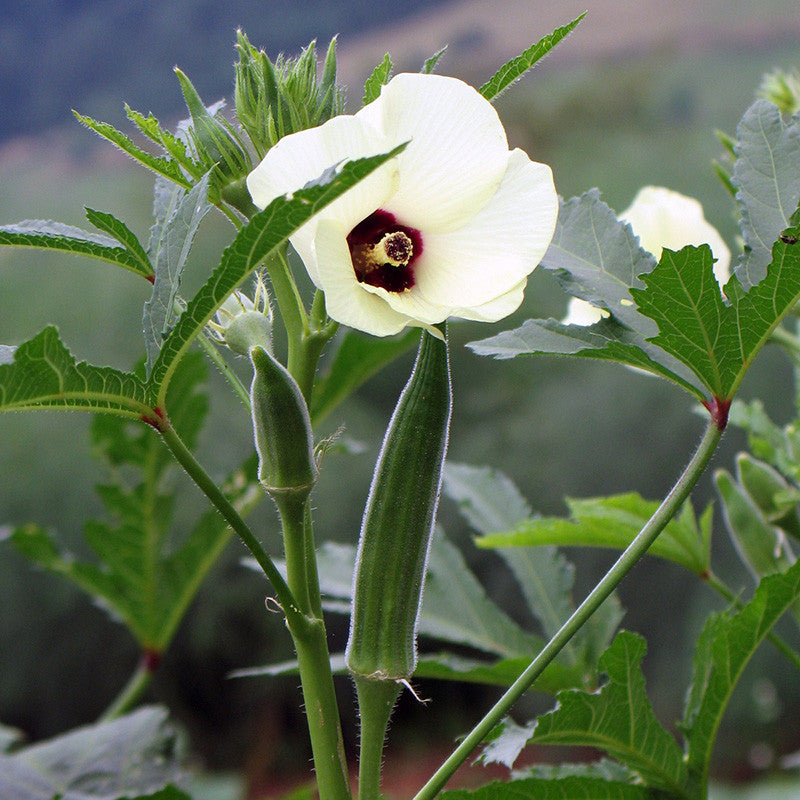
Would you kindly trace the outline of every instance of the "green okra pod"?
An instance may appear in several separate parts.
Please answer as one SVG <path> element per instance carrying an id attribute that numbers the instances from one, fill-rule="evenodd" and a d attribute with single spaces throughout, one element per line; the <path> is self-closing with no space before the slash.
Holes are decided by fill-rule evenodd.
<path id="1" fill-rule="evenodd" d="M 250 394 L 255 443 L 259 457 L 258 478 L 268 493 L 276 500 L 290 495 L 297 499 L 303 499 L 308 496 L 317 478 L 318 472 L 314 456 L 312 428 L 306 403 L 296 382 L 285 368 L 261 347 L 254 347 L 249 351 L 254 373 Z"/>
<path id="2" fill-rule="evenodd" d="M 361 529 L 354 581 L 353 606 L 346 658 L 348 668 L 353 675 L 376 680 L 401 681 L 410 678 L 416 666 L 416 628 L 428 555 L 438 501 L 448 437 L 452 402 L 447 342 L 427 332 L 423 332 L 417 357 L 410 379 L 402 392 L 386 433 L 374 472 Z"/>

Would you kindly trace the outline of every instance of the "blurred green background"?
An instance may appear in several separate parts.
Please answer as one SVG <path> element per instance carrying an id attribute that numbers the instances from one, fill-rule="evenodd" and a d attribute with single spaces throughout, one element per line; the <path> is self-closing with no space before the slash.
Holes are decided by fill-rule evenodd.
<path id="1" fill-rule="evenodd" d="M 800 19 L 787 2 L 720 2 L 492 2 L 376 2 L 131 2 L 7 2 L 0 14 L 0 224 L 35 217 L 85 226 L 83 205 L 112 212 L 145 239 L 150 222 L 152 179 L 70 120 L 70 107 L 125 128 L 122 102 L 171 122 L 181 118 L 180 92 L 170 66 L 181 65 L 208 103 L 232 94 L 235 28 L 239 26 L 272 56 L 339 32 L 340 69 L 352 109 L 358 106 L 363 79 L 388 49 L 399 69 L 417 69 L 426 56 L 450 43 L 439 69 L 478 84 L 521 49 L 588 8 L 588 16 L 572 36 L 497 104 L 512 142 L 553 167 L 557 189 L 566 198 L 597 185 L 612 208 L 623 210 L 642 184 L 661 184 L 699 198 L 733 251 L 737 233 L 730 200 L 710 168 L 720 151 L 713 129 L 733 131 L 767 69 L 797 67 Z M 496 329 L 461 323 L 452 327 L 455 408 L 449 453 L 453 460 L 502 468 L 541 513 L 563 513 L 563 497 L 636 491 L 651 499 L 663 496 L 685 462 L 703 425 L 688 399 L 676 389 L 614 366 L 540 359 L 496 362 L 475 358 L 463 345 Z M 306 770 L 308 755 L 295 679 L 230 681 L 229 670 L 289 658 L 291 645 L 278 619 L 263 613 L 264 582 L 237 564 L 244 551 L 233 543 L 204 586 L 167 657 L 150 697 L 168 703 L 188 728 L 201 764 L 211 769 L 242 769 L 257 783 L 283 771 Z M 92 720 L 111 700 L 137 661 L 137 652 L 125 632 L 80 594 L 32 570 L 6 545 L 0 546 L 0 720 L 40 738 Z M 147 291 L 134 276 L 88 260 L 0 249 L 0 343 L 16 345 L 53 321 L 76 357 L 128 369 L 141 354 L 141 310 Z M 91 458 L 87 417 L 49 413 L 0 416 L 0 527 L 32 520 L 52 528 L 78 554 L 85 516 L 102 513 L 92 489 L 104 472 Z M 658 715 L 667 726 L 679 717 L 695 637 L 708 610 L 720 606 L 704 587 L 672 565 L 648 559 L 621 585 L 626 626 L 648 637 L 647 686 Z M 326 433 L 345 423 L 348 436 L 366 445 L 363 454 L 330 456 L 316 494 L 319 538 L 355 541 L 377 446 L 410 364 L 410 356 L 375 378 L 326 423 Z M 800 748 L 799 685 L 784 663 L 763 651 L 746 675 L 719 742 L 718 775 L 737 778 L 754 774 L 750 748 L 760 742 L 781 755 Z M 496 695 L 433 683 L 421 689 L 434 702 L 423 708 L 404 698 L 394 729 L 395 741 L 410 749 L 419 726 L 429 727 L 445 748 Z M 199 452 L 212 474 L 222 476 L 248 451 L 250 422 L 212 374 L 213 412 Z M 776 421 L 787 421 L 793 404 L 789 363 L 768 347 L 751 372 L 741 394 L 762 397 Z M 515 590 L 490 555 L 476 552 L 452 504 L 442 502 L 440 520 L 495 597 L 516 614 Z M 562 316 L 566 301 L 550 275 L 534 272 L 523 308 L 498 330 L 532 316 Z M 231 229 L 218 219 L 202 228 L 185 280 L 196 286 L 215 264 Z M 570 553 L 578 566 L 577 595 L 582 595 L 612 561 L 610 553 Z M 715 563 L 736 587 L 749 585 L 718 524 L 714 541 Z M 730 430 L 715 463 L 729 467 L 745 440 Z M 270 545 L 276 542 L 277 522 L 265 503 L 256 521 Z M 350 687 L 341 681 L 347 740 L 355 741 Z M 188 485 L 177 525 L 192 520 L 199 497 Z M 333 649 L 344 647 L 346 623 L 332 623 Z M 694 495 L 697 507 L 714 500 L 707 479 Z M 521 718 L 550 701 L 532 697 L 520 707 Z M 746 724 L 750 736 L 744 741 L 735 732 Z"/>

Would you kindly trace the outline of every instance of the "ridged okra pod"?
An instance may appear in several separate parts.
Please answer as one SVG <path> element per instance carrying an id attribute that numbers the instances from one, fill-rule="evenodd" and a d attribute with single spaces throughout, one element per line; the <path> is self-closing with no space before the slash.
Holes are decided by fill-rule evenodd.
<path id="1" fill-rule="evenodd" d="M 361 529 L 354 579 L 354 592 L 350 631 L 346 654 L 347 667 L 354 676 L 383 681 L 401 681 L 410 678 L 416 666 L 416 628 L 428 555 L 441 485 L 443 465 L 447 446 L 452 402 L 447 342 L 423 331 L 416 361 L 409 380 L 401 394 L 384 439 L 373 476 Z"/>
<path id="2" fill-rule="evenodd" d="M 298 385 L 286 369 L 261 347 L 252 347 L 250 353 L 254 373 L 251 388 L 251 405 L 256 447 L 259 457 L 259 480 L 270 495 L 277 501 L 284 497 L 291 496 L 297 499 L 306 499 L 316 481 L 318 473 L 313 450 L 313 435 L 307 406 Z"/>

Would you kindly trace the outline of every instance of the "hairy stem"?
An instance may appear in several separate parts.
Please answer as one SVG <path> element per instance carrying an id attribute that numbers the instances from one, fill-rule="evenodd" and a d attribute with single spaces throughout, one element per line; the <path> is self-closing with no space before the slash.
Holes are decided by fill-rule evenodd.
<path id="1" fill-rule="evenodd" d="M 292 593 L 279 571 L 255 535 L 222 491 L 205 471 L 167 420 L 163 420 L 158 429 L 166 446 L 179 464 L 217 509 L 253 555 L 272 584 L 289 623 L 295 617 L 295 624 L 299 626 L 301 616 Z"/>
<path id="2" fill-rule="evenodd" d="M 151 659 L 145 656 L 140 661 L 136 669 L 118 695 L 99 718 L 98 722 L 106 722 L 114 720 L 131 710 L 141 697 L 151 683 L 154 672 Z"/>
<path id="3" fill-rule="evenodd" d="M 414 800 L 432 800 L 472 752 L 509 711 L 512 706 L 541 674 L 573 636 L 613 591 L 636 562 L 641 558 L 663 529 L 679 510 L 712 457 L 722 433 L 716 422 L 712 420 L 691 460 L 665 499 L 644 527 L 592 591 L 520 676 L 486 715 L 464 739 L 451 755 L 415 796 Z"/>
<path id="4" fill-rule="evenodd" d="M 402 687 L 400 683 L 393 681 L 373 680 L 364 676 L 355 676 L 360 720 L 360 743 L 358 800 L 379 800 L 384 742 L 391 714 Z"/>

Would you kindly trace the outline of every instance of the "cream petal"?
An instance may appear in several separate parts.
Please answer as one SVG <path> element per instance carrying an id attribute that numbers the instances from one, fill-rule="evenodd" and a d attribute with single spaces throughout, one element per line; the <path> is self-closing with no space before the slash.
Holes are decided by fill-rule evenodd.
<path id="1" fill-rule="evenodd" d="M 485 304 L 466 309 L 457 308 L 452 311 L 451 316 L 482 322 L 495 322 L 506 317 L 518 309 L 523 300 L 525 287 L 527 283 L 527 278 L 508 292 Z"/>
<path id="2" fill-rule="evenodd" d="M 620 219 L 629 223 L 635 235 L 639 237 L 641 247 L 659 259 L 663 248 L 678 250 L 687 245 L 709 244 L 716 261 L 713 270 L 718 282 L 723 286 L 730 277 L 730 251 L 719 233 L 705 218 L 701 203 L 697 200 L 665 187 L 655 186 L 645 186 L 638 192 L 630 207 L 620 214 Z"/>
<path id="3" fill-rule="evenodd" d="M 528 276 L 540 261 L 551 241 L 558 213 L 558 201 L 550 168 L 546 165 L 531 161 L 522 150 L 514 150 L 510 156 L 508 169 L 495 196 L 471 221 L 458 230 L 445 234 L 430 234 L 423 230 L 423 253 L 415 264 L 416 290 L 429 304 L 465 308 L 481 306 L 510 291 Z"/>
<path id="4" fill-rule="evenodd" d="M 314 245 L 319 261 L 319 271 L 320 285 L 325 294 L 326 308 L 330 317 L 345 325 L 378 336 L 385 336 L 397 333 L 407 326 L 416 323 L 412 319 L 395 311 L 378 295 L 365 290 L 363 285 L 356 279 L 351 260 L 349 248 L 345 238 L 349 230 L 332 221 L 322 220 L 317 227 Z"/>
<path id="5" fill-rule="evenodd" d="M 347 160 L 385 152 L 392 148 L 382 136 L 364 121 L 351 116 L 338 116 L 316 128 L 301 131 L 283 138 L 269 151 L 261 162 L 247 177 L 247 184 L 255 205 L 265 208 L 274 198 L 294 191 L 317 178 L 327 169 Z M 383 204 L 398 187 L 398 165 L 396 159 L 392 159 L 327 206 L 291 237 L 290 241 L 303 261 L 314 283 L 319 286 L 319 277 L 313 243 L 318 222 L 322 219 L 337 220 L 349 230 Z"/>
<path id="6" fill-rule="evenodd" d="M 456 78 L 424 74 L 398 74 L 383 88 L 380 97 L 355 115 L 382 131 L 392 144 L 410 141 L 398 158 L 400 168 L 400 182 L 398 190 L 386 207 L 406 225 L 432 231 L 449 231 L 461 226 L 488 202 L 496 190 L 506 169 L 509 154 L 505 131 L 493 106 L 472 87 Z"/>

